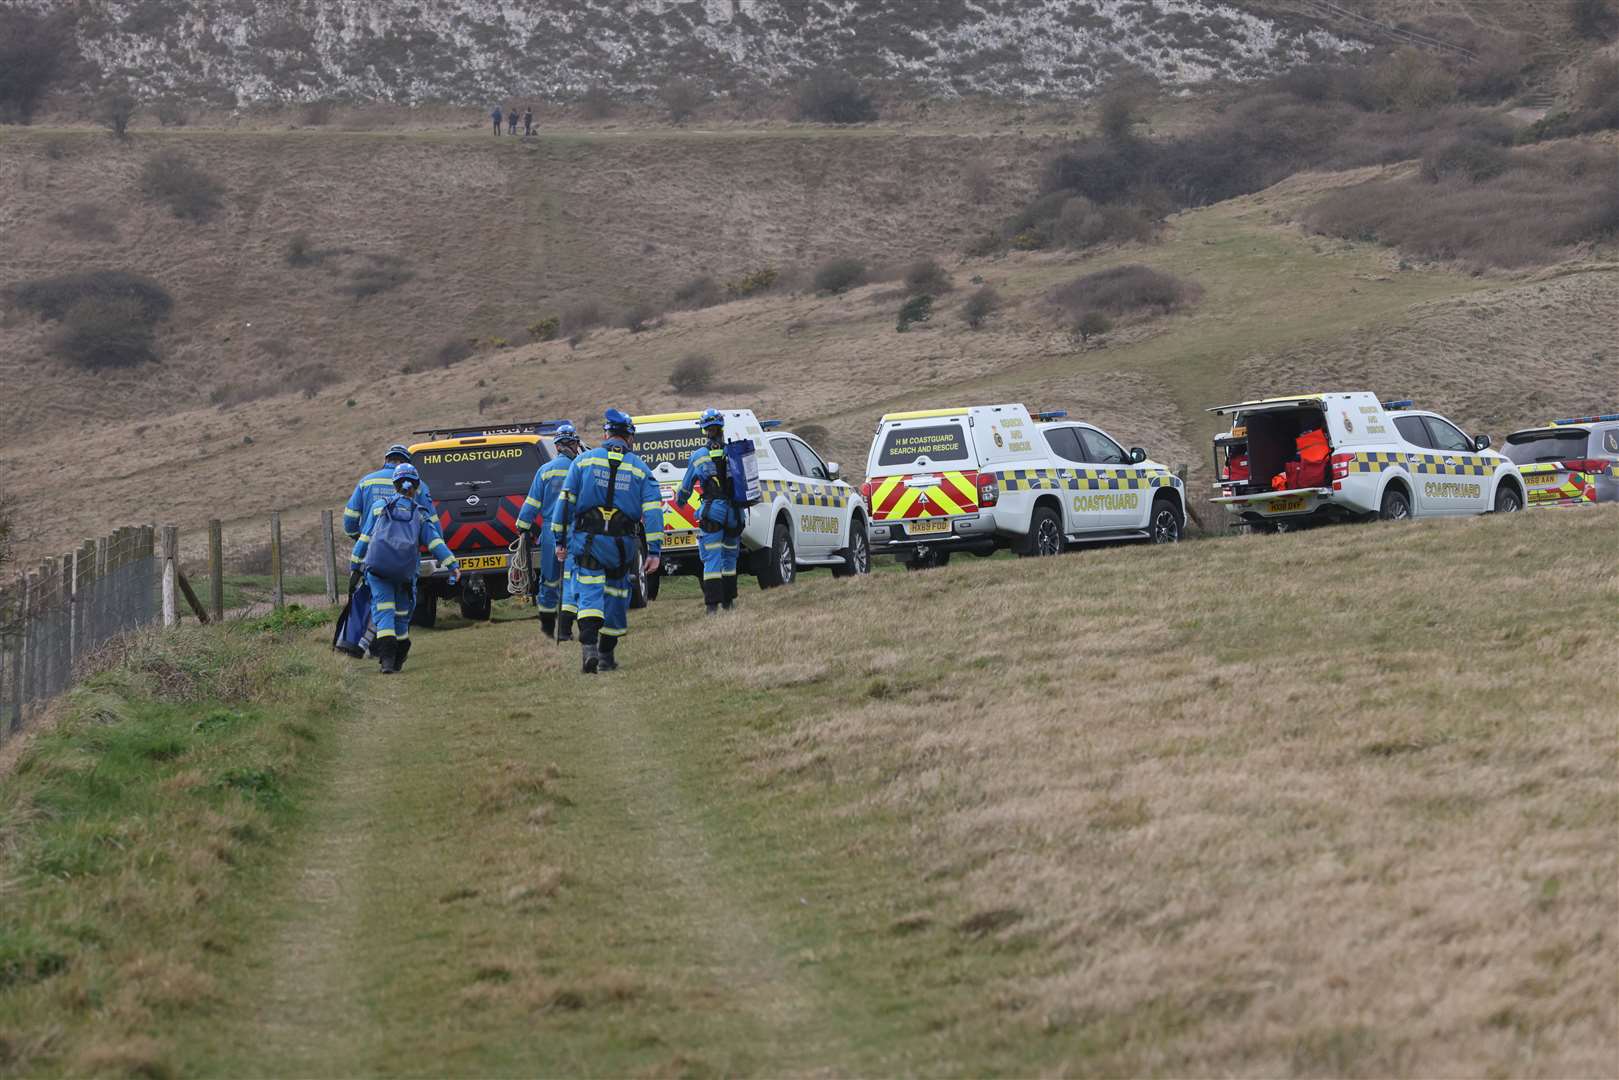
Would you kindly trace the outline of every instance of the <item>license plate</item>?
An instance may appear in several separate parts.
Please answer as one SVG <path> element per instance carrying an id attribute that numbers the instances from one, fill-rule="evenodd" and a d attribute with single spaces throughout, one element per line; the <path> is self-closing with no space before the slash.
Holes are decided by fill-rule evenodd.
<path id="1" fill-rule="evenodd" d="M 697 538 L 695 534 L 690 532 L 666 533 L 665 540 L 663 546 L 665 550 L 673 549 L 692 548 L 697 546 Z"/>
<path id="2" fill-rule="evenodd" d="M 941 518 L 937 519 L 913 521 L 906 524 L 907 535 L 916 535 L 946 533 L 951 532 L 951 525 L 948 519 Z"/>
<path id="3" fill-rule="evenodd" d="M 507 567 L 509 557 L 506 553 L 497 555 L 470 556 L 459 559 L 460 569 L 464 571 L 477 570 L 488 570 L 503 569 Z"/>
<path id="4" fill-rule="evenodd" d="M 1532 474 L 1525 477 L 1525 480 L 1532 485 L 1542 485 L 1550 487 L 1561 486 L 1561 475 L 1556 473 L 1551 474 Z"/>
<path id="5" fill-rule="evenodd" d="M 1301 511 L 1305 509 L 1308 501 L 1306 496 L 1299 495 L 1273 499 L 1264 506 L 1266 512 L 1275 514 Z"/>

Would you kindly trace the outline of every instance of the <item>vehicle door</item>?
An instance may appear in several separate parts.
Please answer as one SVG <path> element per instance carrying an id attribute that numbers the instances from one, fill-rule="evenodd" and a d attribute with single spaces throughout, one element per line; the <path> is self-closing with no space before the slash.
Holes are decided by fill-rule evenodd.
<path id="1" fill-rule="evenodd" d="M 1413 488 L 1412 499 L 1412 516 L 1423 516 L 1446 512 L 1442 501 L 1434 497 L 1424 497 L 1423 483 L 1435 474 L 1430 471 L 1440 459 L 1434 451 L 1431 438 L 1421 416 L 1408 414 L 1394 415 L 1394 425 L 1405 445 L 1401 448 Z"/>
<path id="2" fill-rule="evenodd" d="M 800 530 L 817 555 L 828 555 L 843 546 L 847 531 L 845 526 L 848 509 L 847 492 L 835 483 L 831 469 L 815 450 L 796 437 L 789 437 L 787 441 L 794 452 L 799 466 L 798 475 L 801 479 L 795 504 Z"/>
<path id="3" fill-rule="evenodd" d="M 1050 451 L 1053 465 L 1061 476 L 1059 487 L 1063 502 L 1063 527 L 1065 533 L 1070 534 L 1107 529 L 1106 525 L 1096 511 L 1094 501 L 1089 498 L 1096 491 L 1094 482 L 1088 478 L 1091 471 L 1076 427 L 1071 425 L 1059 426 L 1041 425 L 1040 430 Z"/>
<path id="4" fill-rule="evenodd" d="M 783 474 L 778 480 L 788 502 L 796 552 L 800 558 L 814 558 L 826 553 L 825 537 L 808 527 L 805 518 L 807 485 L 804 479 L 805 465 L 799 460 L 797 450 L 802 444 L 797 440 L 787 436 L 778 436 L 768 441 Z"/>
<path id="5" fill-rule="evenodd" d="M 1151 501 L 1151 491 L 1143 485 L 1144 467 L 1132 462 L 1129 455 L 1119 444 L 1097 429 L 1081 426 L 1077 431 L 1090 469 L 1096 476 L 1096 487 L 1086 492 L 1093 496 L 1102 527 L 1109 529 L 1136 529 L 1145 527 Z"/>
<path id="6" fill-rule="evenodd" d="M 1483 454 L 1475 449 L 1472 438 L 1444 418 L 1429 414 L 1422 417 L 1437 459 L 1436 472 L 1426 473 L 1418 480 L 1424 492 L 1419 498 L 1431 498 L 1431 502 L 1442 505 L 1435 512 L 1451 514 L 1480 514 L 1488 509 L 1492 478 L 1485 473 L 1490 469 Z"/>

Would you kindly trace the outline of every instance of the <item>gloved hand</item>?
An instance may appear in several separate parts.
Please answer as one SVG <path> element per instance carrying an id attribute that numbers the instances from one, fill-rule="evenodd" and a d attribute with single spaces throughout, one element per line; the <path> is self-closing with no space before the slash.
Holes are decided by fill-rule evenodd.
<path id="1" fill-rule="evenodd" d="M 460 576 L 459 566 L 456 564 L 451 564 L 450 568 L 450 574 L 448 580 L 448 584 L 455 585 L 459 582 Z"/>
<path id="2" fill-rule="evenodd" d="M 362 569 L 356 566 L 351 571 L 349 581 L 349 592 L 351 596 L 363 580 L 364 574 Z"/>
<path id="3" fill-rule="evenodd" d="M 657 572 L 661 564 L 660 556 L 656 554 L 652 554 L 647 556 L 643 565 L 644 574 L 650 575 Z"/>

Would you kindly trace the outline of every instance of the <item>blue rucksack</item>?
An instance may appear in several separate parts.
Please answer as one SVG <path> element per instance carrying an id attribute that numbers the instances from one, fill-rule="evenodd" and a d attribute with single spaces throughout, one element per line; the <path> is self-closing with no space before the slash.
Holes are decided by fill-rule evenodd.
<path id="1" fill-rule="evenodd" d="M 400 496 L 389 500 L 373 520 L 370 539 L 363 565 L 367 570 L 386 580 L 398 582 L 414 581 L 419 573 L 420 508 L 413 499 Z"/>

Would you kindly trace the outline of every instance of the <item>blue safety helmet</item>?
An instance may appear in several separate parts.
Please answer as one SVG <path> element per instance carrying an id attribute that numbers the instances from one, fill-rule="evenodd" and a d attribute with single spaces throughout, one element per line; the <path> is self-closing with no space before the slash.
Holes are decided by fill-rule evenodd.
<path id="1" fill-rule="evenodd" d="M 554 441 L 559 443 L 566 442 L 578 443 L 580 440 L 575 426 L 569 421 L 560 422 L 554 432 Z"/>
<path id="2" fill-rule="evenodd" d="M 394 444 L 388 448 L 385 454 L 385 461 L 390 458 L 397 457 L 401 458 L 404 462 L 408 463 L 412 461 L 412 456 L 408 448 L 402 444 Z"/>
<path id="3" fill-rule="evenodd" d="M 702 413 L 697 424 L 699 428 L 705 430 L 710 427 L 718 426 L 724 428 L 724 416 L 718 409 L 709 408 Z"/>
<path id="4" fill-rule="evenodd" d="M 615 408 L 611 408 L 605 411 L 603 430 L 610 435 L 634 435 L 635 427 L 629 415 Z"/>
<path id="5" fill-rule="evenodd" d="M 392 480 L 396 488 L 407 484 L 412 487 L 420 487 L 420 475 L 413 465 L 407 462 L 399 465 L 393 471 Z"/>

